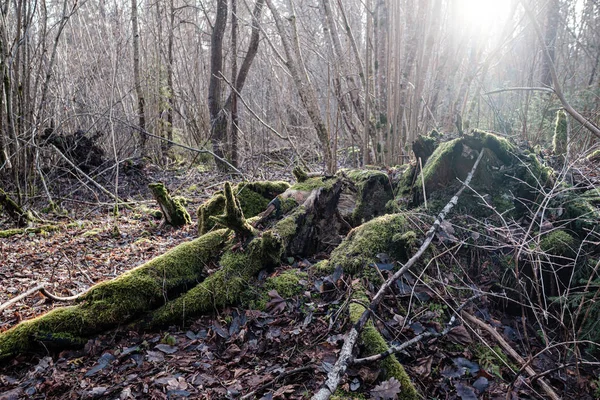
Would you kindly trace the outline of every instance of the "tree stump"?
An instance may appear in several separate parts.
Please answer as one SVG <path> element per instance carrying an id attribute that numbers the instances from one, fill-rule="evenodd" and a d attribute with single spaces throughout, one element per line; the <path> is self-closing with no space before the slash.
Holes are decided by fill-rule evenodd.
<path id="1" fill-rule="evenodd" d="M 158 203 L 165 219 L 166 223 L 176 228 L 186 225 L 191 223 L 191 218 L 185 207 L 181 198 L 172 197 L 166 187 L 163 183 L 157 182 L 159 183 L 152 183 L 148 185 L 154 197 Z"/>

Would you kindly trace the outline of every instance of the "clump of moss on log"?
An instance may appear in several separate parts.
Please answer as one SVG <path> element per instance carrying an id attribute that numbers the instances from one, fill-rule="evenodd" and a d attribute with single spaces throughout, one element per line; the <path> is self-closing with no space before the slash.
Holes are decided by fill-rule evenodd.
<path id="1" fill-rule="evenodd" d="M 185 207 L 184 200 L 179 197 L 171 197 L 170 193 L 163 183 L 158 182 L 149 184 L 148 186 L 159 205 L 166 222 L 173 227 L 180 227 L 191 223 L 191 218 Z"/>
<path id="2" fill-rule="evenodd" d="M 283 242 L 274 233 L 267 231 L 260 237 L 254 238 L 243 251 L 227 251 L 219 261 L 221 268 L 195 287 L 176 299 L 169 302 L 153 313 L 150 324 L 160 326 L 177 321 L 183 321 L 190 316 L 216 311 L 222 307 L 236 303 L 240 301 L 249 281 L 262 269 L 272 267 L 279 263 L 283 250 Z"/>
<path id="3" fill-rule="evenodd" d="M 568 142 L 567 131 L 568 127 L 567 120 L 567 116 L 564 110 L 559 110 L 556 114 L 555 127 L 555 131 L 553 136 L 552 149 L 553 153 L 558 156 L 565 157 L 567 150 L 567 140 Z"/>
<path id="4" fill-rule="evenodd" d="M 259 181 L 255 182 L 243 182 L 232 187 L 245 217 L 250 218 L 256 216 L 265 210 L 270 201 L 289 188 L 289 183 L 281 181 Z M 219 191 L 210 199 L 198 208 L 198 234 L 201 235 L 209 231 L 214 227 L 215 223 L 210 217 L 222 214 L 225 204 L 224 191 Z"/>
<path id="5" fill-rule="evenodd" d="M 397 397 L 401 400 L 414 400 L 421 399 L 410 378 L 403 367 L 394 355 L 390 355 L 384 359 L 379 363 L 385 379 L 393 377 L 397 379 L 400 383 L 401 391 Z M 368 321 L 361 333 L 360 337 L 363 347 L 362 355 L 367 356 L 381 353 L 389 349 L 389 347 L 385 340 L 374 326 L 372 321 Z M 350 320 L 353 324 L 357 322 L 366 309 L 362 304 L 369 304 L 369 299 L 358 284 L 352 296 L 353 301 L 349 307 Z"/>
<path id="6" fill-rule="evenodd" d="M 136 268 L 121 275 L 115 279 L 97 284 L 78 300 L 77 305 L 55 309 L 37 318 L 23 322 L 0 334 L 0 360 L 14 354 L 32 350 L 41 342 L 69 338 L 76 344 L 86 337 L 131 321 L 160 306 L 167 299 L 178 295 L 201 280 L 206 276 L 205 268 L 222 250 L 229 241 L 229 234 L 223 229 L 203 236 L 193 241 L 181 244 L 168 252 Z"/>
<path id="7" fill-rule="evenodd" d="M 346 273 L 353 275 L 359 273 L 369 264 L 377 262 L 376 254 L 385 253 L 398 260 L 405 260 L 409 256 L 416 237 L 404 215 L 400 214 L 389 214 L 374 219 L 352 230 L 342 242 L 331 254 L 329 265 L 334 268 L 340 265 Z"/>
<path id="8" fill-rule="evenodd" d="M 14 222 L 17 227 L 23 227 L 27 226 L 30 221 L 34 220 L 33 216 L 28 212 L 24 210 L 20 205 L 7 194 L 4 190 L 0 189 L 0 211 L 4 211 L 8 216 Z"/>

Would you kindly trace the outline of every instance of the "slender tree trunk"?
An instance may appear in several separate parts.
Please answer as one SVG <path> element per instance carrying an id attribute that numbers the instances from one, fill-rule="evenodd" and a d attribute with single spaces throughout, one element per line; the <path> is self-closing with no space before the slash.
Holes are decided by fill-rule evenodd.
<path id="1" fill-rule="evenodd" d="M 142 90 L 140 72 L 140 61 L 139 38 L 140 38 L 138 24 L 138 15 L 137 0 L 131 0 L 131 15 L 133 39 L 133 59 L 134 79 L 134 83 L 138 101 L 138 123 L 140 130 L 140 145 L 141 155 L 143 158 L 147 157 L 147 137 L 145 133 L 146 129 L 145 110 L 145 102 L 144 95 Z"/>
<path id="2" fill-rule="evenodd" d="M 302 103 L 308 114 L 313 124 L 322 147 L 325 165 L 325 170 L 327 174 L 331 174 L 335 173 L 336 167 L 333 163 L 329 133 L 320 112 L 315 89 L 310 81 L 306 70 L 301 58 L 296 34 L 292 40 L 288 37 L 288 33 L 284 26 L 283 20 L 272 0 L 266 0 L 266 3 L 270 10 L 274 18 L 277 29 L 281 38 L 287 59 L 286 66 L 291 75 L 294 82 Z M 293 26 L 295 18 L 291 18 Z"/>
<path id="3" fill-rule="evenodd" d="M 546 4 L 546 21 L 544 33 L 544 39 L 546 48 L 550 58 L 542 57 L 541 74 L 541 84 L 548 87 L 553 87 L 551 72 L 551 64 L 555 64 L 556 60 L 556 41 L 559 21 L 560 13 L 560 0 L 549 0 Z"/>
<path id="4" fill-rule="evenodd" d="M 224 151 L 223 147 L 227 132 L 227 117 L 221 100 L 222 94 L 223 54 L 223 41 L 227 22 L 228 0 L 217 0 L 217 11 L 211 39 L 210 76 L 209 80 L 208 103 L 210 115 L 211 129 L 211 139 L 213 147 L 213 151 L 219 158 L 224 158 Z M 217 161 L 217 167 L 221 170 L 226 170 L 227 166 Z"/>
<path id="5" fill-rule="evenodd" d="M 230 144 L 231 163 L 237 168 L 238 164 L 238 96 L 236 92 L 232 90 L 231 97 L 231 122 L 232 120 L 230 135 L 231 133 Z M 238 46 L 237 41 L 238 26 L 237 13 L 237 0 L 231 0 L 232 15 L 231 16 L 232 20 L 231 25 L 231 50 L 232 54 L 231 71 L 231 82 L 236 82 L 238 73 L 237 58 L 237 50 Z"/>

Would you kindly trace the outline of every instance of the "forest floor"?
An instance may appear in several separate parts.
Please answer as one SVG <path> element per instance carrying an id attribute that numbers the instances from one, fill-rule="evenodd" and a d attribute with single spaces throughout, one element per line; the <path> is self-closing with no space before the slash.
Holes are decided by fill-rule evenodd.
<path id="1" fill-rule="evenodd" d="M 91 339 L 84 348 L 59 351 L 49 348 L 44 355 L 22 355 L 0 366 L 0 400 L 27 398 L 61 399 L 132 398 L 172 399 L 181 398 L 218 399 L 230 398 L 285 399 L 304 399 L 319 388 L 336 359 L 349 324 L 344 312 L 348 281 L 338 272 L 327 277 L 302 280 L 302 295 L 284 299 L 274 292 L 265 312 L 231 307 L 216 314 L 199 318 L 182 329 L 169 328 L 154 332 L 139 332 L 123 327 Z M 25 233 L 0 240 L 0 304 L 41 283 L 46 283 L 49 291 L 60 296 L 74 295 L 101 281 L 110 279 L 197 236 L 195 209 L 232 177 L 215 173 L 183 168 L 178 170 L 153 172 L 150 180 L 162 180 L 176 194 L 186 196 L 194 223 L 178 230 L 162 225 L 146 211 L 157 207 L 149 194 L 133 180 L 121 182 L 123 186 L 131 184 L 132 192 L 129 197 L 139 202 L 132 210 L 123 208 L 115 219 L 112 204 L 100 205 L 85 195 L 74 194 L 68 203 L 69 213 L 59 219 L 60 230 L 52 232 Z M 445 337 L 414 346 L 398 356 L 419 389 L 428 399 L 492 399 L 545 398 L 533 383 L 515 373 L 520 368 L 508 359 L 492 337 L 458 327 Z M 446 308 L 429 300 L 435 296 L 435 288 L 413 283 L 414 287 L 404 295 L 411 301 L 412 312 L 409 318 L 390 312 L 376 323 L 389 342 L 403 341 L 424 331 L 439 328 L 447 321 Z M 535 358 L 531 364 L 539 373 L 545 372 L 551 384 L 568 398 L 589 399 L 598 398 L 599 384 L 587 368 L 561 367 L 561 357 L 552 354 Z M 544 347 L 536 337 L 533 326 L 524 327 L 520 318 L 509 314 L 485 302 L 475 313 L 479 318 L 488 322 L 520 353 L 531 354 Z M 342 386 L 347 398 L 380 398 L 377 393 L 395 392 L 389 381 L 376 387 L 379 370 L 377 364 L 349 369 Z M 63 304 L 50 301 L 40 295 L 33 295 L 0 313 L 0 331 Z M 276 275 L 292 267 L 308 270 L 317 260 L 288 259 L 277 269 L 265 274 Z M 277 168 L 259 178 L 291 180 L 291 176 Z M 388 274 L 385 259 L 379 269 L 381 276 Z M 10 227 L 3 220 L 0 230 Z M 482 274 L 480 283 L 487 281 Z"/>

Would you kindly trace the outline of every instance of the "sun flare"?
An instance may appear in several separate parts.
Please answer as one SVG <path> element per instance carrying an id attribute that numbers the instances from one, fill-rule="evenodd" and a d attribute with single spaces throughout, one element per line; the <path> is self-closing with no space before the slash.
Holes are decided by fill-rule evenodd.
<path id="1" fill-rule="evenodd" d="M 511 8 L 511 2 L 507 0 L 453 0 L 455 4 L 457 14 L 462 21 L 467 25 L 480 28 L 488 28 L 493 29 L 499 27 L 507 18 Z"/>

